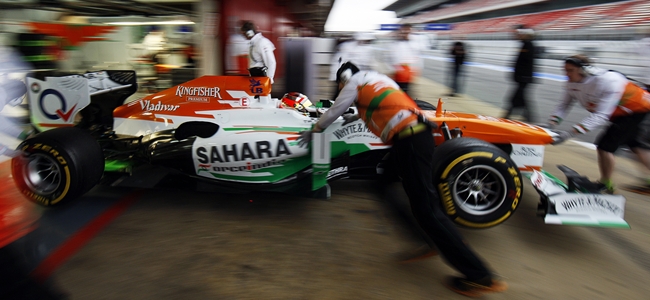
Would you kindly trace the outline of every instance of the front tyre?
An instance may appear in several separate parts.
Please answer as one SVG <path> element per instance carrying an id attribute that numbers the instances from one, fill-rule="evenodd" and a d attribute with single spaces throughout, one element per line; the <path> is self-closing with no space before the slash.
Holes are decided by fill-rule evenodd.
<path id="1" fill-rule="evenodd" d="M 458 138 L 446 141 L 437 148 L 434 154 L 434 182 L 438 189 L 444 211 L 455 223 L 468 228 L 488 228 L 502 223 L 513 214 L 518 205 L 523 191 L 521 175 L 516 165 L 507 154 L 495 146 L 487 142 L 472 138 Z"/>
<path id="2" fill-rule="evenodd" d="M 22 155 L 12 159 L 12 175 L 20 191 L 31 200 L 43 206 L 55 206 L 68 202 L 84 194 L 99 182 L 104 170 L 104 159 L 102 149 L 95 139 L 84 129 L 70 127 L 68 128 L 58 128 L 43 132 L 22 142 L 17 148 L 22 151 Z"/>

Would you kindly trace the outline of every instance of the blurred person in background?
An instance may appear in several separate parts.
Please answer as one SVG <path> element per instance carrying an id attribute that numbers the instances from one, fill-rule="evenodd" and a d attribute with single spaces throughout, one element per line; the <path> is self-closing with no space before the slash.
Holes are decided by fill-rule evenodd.
<path id="1" fill-rule="evenodd" d="M 197 53 L 193 43 L 185 43 L 184 46 L 183 50 L 183 54 L 186 58 L 186 62 L 185 67 L 190 68 L 196 68 L 196 55 Z"/>
<path id="2" fill-rule="evenodd" d="M 241 28 L 241 32 L 245 38 L 250 41 L 249 48 L 249 65 L 248 65 L 250 76 L 268 77 L 273 85 L 274 82 L 274 77 L 276 69 L 276 60 L 274 54 L 275 47 L 269 39 L 263 36 L 261 32 L 258 31 L 253 23 L 249 21 L 244 21 Z"/>
<path id="3" fill-rule="evenodd" d="M 148 56 L 154 63 L 159 64 L 163 63 L 161 59 L 159 54 L 164 51 L 167 44 L 167 39 L 166 39 L 164 30 L 158 26 L 154 25 L 155 26 L 151 26 L 149 33 L 144 37 L 142 43 Z"/>
<path id="4" fill-rule="evenodd" d="M 373 54 L 372 43 L 375 39 L 373 34 L 369 33 L 361 32 L 354 34 L 355 44 L 347 44 L 343 50 L 342 57 L 343 57 L 342 62 L 349 61 L 353 63 L 361 70 L 375 70 L 375 57 Z M 341 64 L 340 62 L 337 66 L 337 70 Z"/>
<path id="5" fill-rule="evenodd" d="M 495 279 L 493 274 L 467 244 L 453 222 L 441 209 L 442 205 L 432 179 L 434 142 L 431 131 L 437 126 L 421 115 L 417 104 L 402 90 L 396 82 L 387 76 L 374 71 L 360 71 L 353 63 L 345 62 L 337 72 L 337 82 L 341 91 L 335 102 L 319 119 L 310 130 L 301 132 L 297 141 L 301 147 L 306 147 L 312 139 L 313 132 L 320 133 L 346 112 L 350 106 L 356 105 L 359 114 L 351 115 L 344 115 L 345 124 L 362 119 L 370 131 L 379 137 L 386 144 L 391 145 L 397 160 L 396 167 L 401 178 L 403 187 L 409 199 L 412 212 L 421 228 L 432 241 L 449 264 L 461 273 L 465 277 L 451 277 L 444 283 L 447 287 L 456 292 L 467 296 L 476 297 L 488 292 L 501 292 L 507 289 L 506 283 Z"/>
<path id="6" fill-rule="evenodd" d="M 40 215 L 35 204 L 27 200 L 19 191 L 11 177 L 10 158 L 19 157 L 21 152 L 16 150 L 10 145 L 19 140 L 24 139 L 28 130 L 23 130 L 22 126 L 14 123 L 4 115 L 0 115 L 0 180 L 0 299 L 7 300 L 34 300 L 67 299 L 66 295 L 49 284 L 44 284 L 40 278 L 35 278 L 30 274 L 31 270 L 28 264 L 33 260 L 32 253 L 37 247 L 34 240 L 25 236 L 36 228 Z M 20 104 L 27 89 L 23 81 L 9 75 L 20 74 L 25 74 L 29 68 L 14 51 L 8 48 L 0 46 L 0 114 L 7 105 L 14 106 Z"/>
<path id="7" fill-rule="evenodd" d="M 410 36 L 412 27 L 410 24 L 402 24 L 396 33 L 396 41 L 389 46 L 389 50 L 387 54 L 388 73 L 404 92 L 405 92 L 410 96 L 412 96 L 409 89 L 410 84 L 421 71 L 423 65 L 419 52 L 421 48 L 420 46 L 410 40 Z"/>
<path id="8" fill-rule="evenodd" d="M 531 104 L 529 101 L 526 90 L 529 84 L 533 83 L 535 47 L 532 41 L 534 37 L 534 33 L 533 29 L 527 28 L 523 25 L 516 26 L 515 33 L 516 37 L 522 42 L 517 58 L 514 64 L 514 70 L 513 79 L 517 86 L 509 100 L 508 107 L 503 117 L 504 118 L 509 118 L 514 109 L 521 109 L 525 121 L 530 123 L 534 121 L 532 111 Z"/>
<path id="9" fill-rule="evenodd" d="M 10 48 L 4 47 L 0 45 L 0 155 L 3 155 L 12 157 L 18 154 L 7 142 L 4 138 L 9 138 L 23 140 L 34 131 L 29 127 L 25 128 L 16 124 L 6 116 L 3 112 L 6 106 L 16 107 L 22 103 L 27 90 L 23 78 L 30 68 L 21 58 L 19 54 Z"/>
<path id="10" fill-rule="evenodd" d="M 451 91 L 449 96 L 453 97 L 460 92 L 460 88 L 462 84 L 462 67 L 465 61 L 466 57 L 466 51 L 464 43 L 460 41 L 456 41 L 453 45 L 451 49 L 450 54 L 452 58 L 451 86 Z"/>
<path id="11" fill-rule="evenodd" d="M 0 155 L 12 157 L 16 156 L 19 152 L 15 151 L 4 138 L 8 137 L 23 140 L 34 131 L 29 128 L 25 128 L 16 124 L 6 116 L 4 114 L 0 114 L 0 139 Z M 2 113 L 2 111 L 6 105 L 15 106 L 22 104 L 23 96 L 26 92 L 26 87 L 23 81 L 15 79 L 1 78 L 0 76 L 0 113 Z"/>
<path id="12" fill-rule="evenodd" d="M 337 45 L 337 51 L 333 57 L 330 69 L 330 80 L 335 82 L 336 76 L 336 72 L 343 63 L 348 61 L 355 64 L 360 70 L 375 70 L 376 61 L 372 44 L 374 36 L 370 33 L 357 32 L 352 39 L 345 39 Z M 339 91 L 338 86 L 335 86 L 334 95 L 332 99 L 336 99 Z"/>
<path id="13" fill-rule="evenodd" d="M 240 28 L 237 21 L 231 19 L 231 33 L 228 39 L 226 47 L 226 75 L 249 75 L 248 67 L 249 65 L 249 48 L 250 42 L 239 32 Z"/>
<path id="14" fill-rule="evenodd" d="M 621 73 L 593 67 L 588 57 L 583 55 L 575 55 L 565 59 L 564 67 L 568 79 L 563 100 L 559 102 L 554 112 L 550 117 L 547 126 L 551 128 L 561 123 L 572 104 L 576 101 L 582 105 L 591 114 L 579 123 L 572 126 L 572 130 L 568 132 L 561 132 L 561 137 L 556 143 L 560 143 L 576 135 L 586 133 L 609 123 L 609 125 L 596 141 L 600 179 L 597 183 L 600 189 L 605 193 L 614 193 L 614 186 L 612 179 L 615 163 L 614 152 L 622 145 L 627 144 L 636 155 L 645 168 L 650 170 L 650 143 L 642 138 L 646 129 L 642 123 L 650 112 L 650 95 L 646 90 L 631 82 Z M 645 182 L 650 188 L 650 177 Z"/>

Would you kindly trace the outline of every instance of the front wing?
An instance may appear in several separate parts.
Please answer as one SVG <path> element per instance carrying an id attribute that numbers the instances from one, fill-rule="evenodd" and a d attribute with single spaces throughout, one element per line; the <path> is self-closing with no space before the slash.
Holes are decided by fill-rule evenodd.
<path id="1" fill-rule="evenodd" d="M 539 209 L 540 214 L 544 216 L 545 224 L 572 225 L 623 228 L 630 228 L 629 224 L 624 220 L 625 201 L 625 197 L 621 195 L 610 195 L 591 193 L 581 193 L 569 192 L 567 187 L 563 182 L 547 172 L 535 170 L 530 177 L 531 182 L 542 198 Z"/>

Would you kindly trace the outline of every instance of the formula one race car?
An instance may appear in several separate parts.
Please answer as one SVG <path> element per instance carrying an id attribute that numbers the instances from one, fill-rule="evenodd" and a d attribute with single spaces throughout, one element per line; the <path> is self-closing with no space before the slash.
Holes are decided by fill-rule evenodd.
<path id="1" fill-rule="evenodd" d="M 270 97 L 271 86 L 268 77 L 204 76 L 125 104 L 125 100 L 137 90 L 135 73 L 131 71 L 101 71 L 80 75 L 27 79 L 31 122 L 40 133 L 24 141 L 19 147 L 24 154 L 12 161 L 14 177 L 22 192 L 34 201 L 46 206 L 60 205 L 83 195 L 108 175 L 117 173 L 132 174 L 141 166 L 157 166 L 175 170 L 190 177 L 232 190 L 256 190 L 280 192 L 319 197 L 329 197 L 329 182 L 340 178 L 370 178 L 390 175 L 390 148 L 367 129 L 361 120 L 344 125 L 342 117 L 315 138 L 309 148 L 299 147 L 296 140 L 300 131 L 308 130 L 331 104 L 331 100 L 322 100 L 314 105 L 303 94 L 291 93 L 284 100 Z M 521 174 L 542 169 L 544 146 L 552 142 L 556 134 L 546 129 L 520 122 L 475 114 L 444 111 L 441 102 L 436 106 L 423 101 L 417 101 L 427 117 L 439 127 L 431 134 L 436 142 L 434 180 L 443 201 L 445 212 L 458 224 L 473 228 L 487 228 L 504 222 L 516 209 L 521 199 L 523 187 Z"/>

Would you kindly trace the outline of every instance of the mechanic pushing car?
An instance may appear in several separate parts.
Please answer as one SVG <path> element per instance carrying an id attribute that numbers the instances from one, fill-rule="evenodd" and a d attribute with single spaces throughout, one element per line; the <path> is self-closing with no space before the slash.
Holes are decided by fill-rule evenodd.
<path id="1" fill-rule="evenodd" d="M 272 85 L 274 82 L 274 76 L 276 68 L 276 60 L 273 52 L 275 47 L 271 41 L 256 30 L 255 25 L 249 21 L 244 21 L 244 22 L 240 30 L 246 39 L 250 40 L 249 61 L 249 70 L 250 76 L 254 76 L 269 77 Z"/>
<path id="2" fill-rule="evenodd" d="M 412 212 L 421 228 L 435 244 L 446 260 L 466 277 L 450 277 L 445 285 L 457 293 L 473 297 L 479 296 L 486 292 L 499 292 L 507 289 L 506 283 L 493 278 L 493 274 L 467 244 L 454 224 L 441 209 L 440 199 L 434 186 L 432 177 L 434 142 L 432 131 L 437 126 L 422 118 L 417 104 L 399 88 L 396 82 L 385 75 L 372 71 L 360 71 L 353 63 L 347 62 L 338 69 L 336 80 L 341 91 L 335 102 L 329 110 L 325 112 L 311 130 L 301 132 L 298 141 L 300 146 L 305 146 L 311 141 L 313 132 L 321 132 L 346 111 L 352 104 L 356 104 L 359 111 L 357 115 L 344 115 L 345 124 L 361 118 L 372 132 L 386 144 L 392 145 L 397 156 L 398 170 L 404 188 L 408 196 Z"/>
<path id="3" fill-rule="evenodd" d="M 588 57 L 583 55 L 574 55 L 565 59 L 565 71 L 568 78 L 564 99 L 559 103 L 548 121 L 548 127 L 553 127 L 560 124 L 572 104 L 576 99 L 591 114 L 579 123 L 574 125 L 570 132 L 562 132 L 561 137 L 556 144 L 578 134 L 583 134 L 599 127 L 610 121 L 611 123 L 597 141 L 599 171 L 601 180 L 597 183 L 603 192 L 612 194 L 614 190 L 614 185 L 611 179 L 615 164 L 614 153 L 621 145 L 628 144 L 632 150 L 646 168 L 650 169 L 650 146 L 647 141 L 643 141 L 640 136 L 643 129 L 641 124 L 650 111 L 650 94 L 642 88 L 627 79 L 623 74 L 613 71 L 609 71 L 592 66 Z M 646 184 L 650 186 L 650 178 L 646 178 Z"/>

